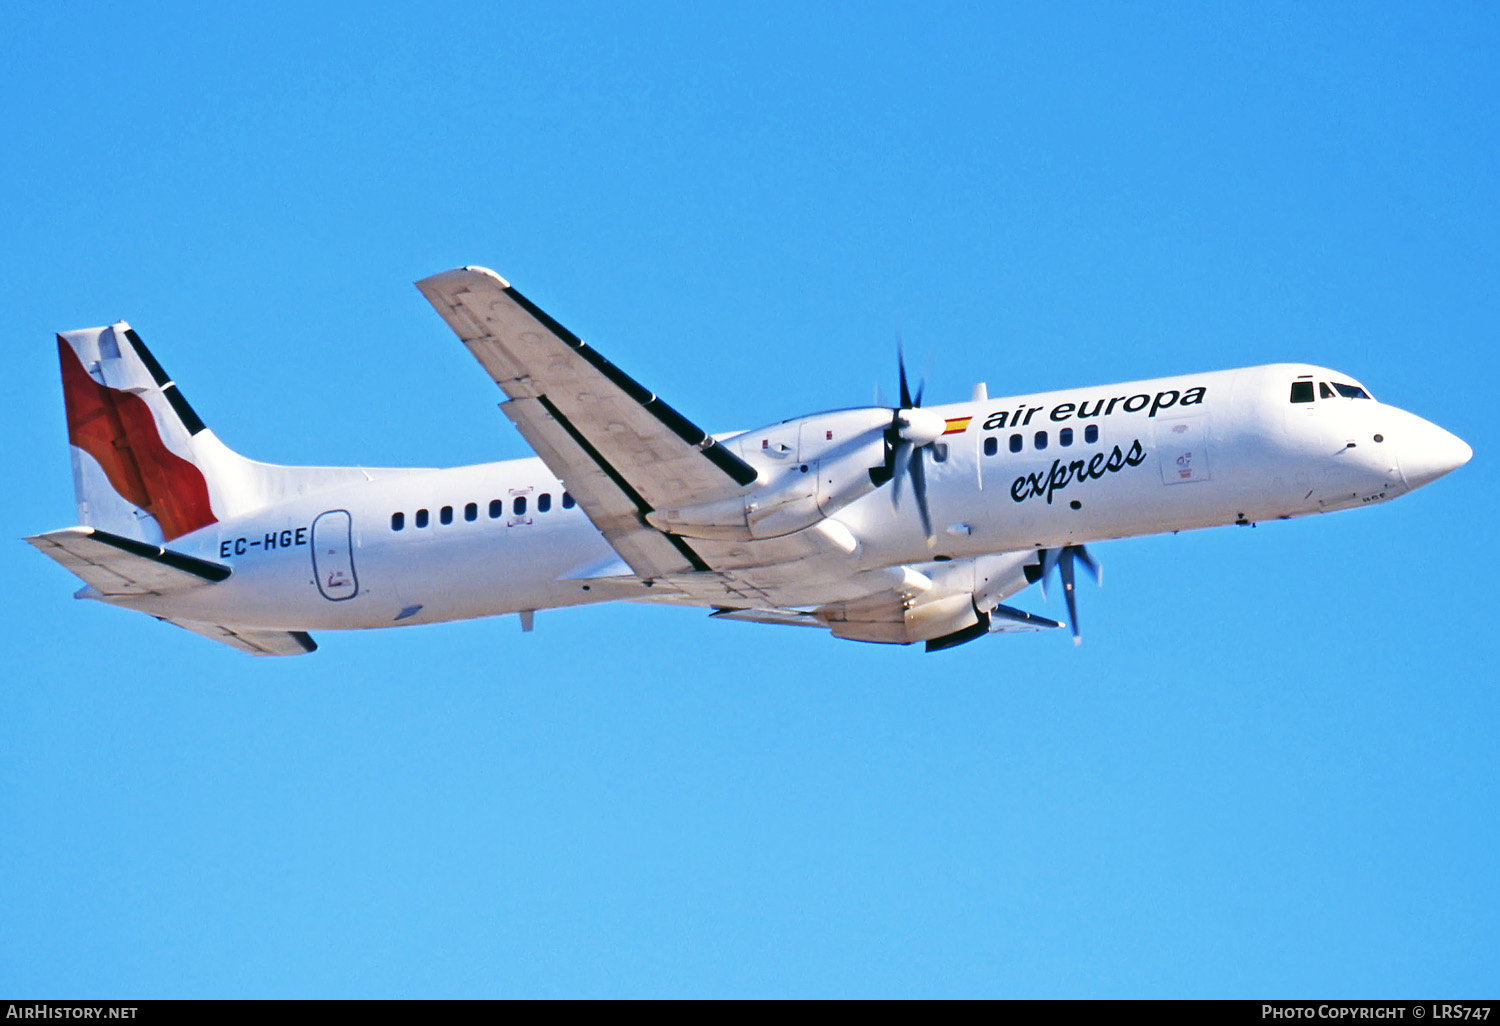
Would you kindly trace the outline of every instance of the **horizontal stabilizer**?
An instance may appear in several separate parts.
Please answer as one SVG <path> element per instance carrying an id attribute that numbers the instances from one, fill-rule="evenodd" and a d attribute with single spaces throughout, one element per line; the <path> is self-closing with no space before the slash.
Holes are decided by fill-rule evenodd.
<path id="1" fill-rule="evenodd" d="M 258 656 L 282 656 L 307 654 L 316 650 L 317 645 L 306 632 L 297 632 L 247 629 L 194 621 L 163 618 L 163 620 L 212 640 L 223 643 L 248 654 Z"/>
<path id="2" fill-rule="evenodd" d="M 78 526 L 26 538 L 28 542 L 58 562 L 107 597 L 165 594 L 216 583 L 227 579 L 232 574 L 229 567 L 94 528 Z"/>

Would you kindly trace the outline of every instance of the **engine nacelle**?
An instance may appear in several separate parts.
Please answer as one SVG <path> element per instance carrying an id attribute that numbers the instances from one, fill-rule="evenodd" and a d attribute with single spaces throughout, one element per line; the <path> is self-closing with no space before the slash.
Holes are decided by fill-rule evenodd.
<path id="1" fill-rule="evenodd" d="M 972 627 L 981 622 L 970 595 L 959 593 L 913 599 L 902 605 L 882 596 L 878 602 L 864 603 L 855 602 L 834 604 L 820 609 L 817 615 L 827 625 L 834 636 L 845 639 L 888 644 L 908 644 L 952 634 Z"/>
<path id="2" fill-rule="evenodd" d="M 990 613 L 1002 599 L 1025 588 L 1030 583 L 1024 568 L 1038 559 L 1034 551 L 1023 551 L 903 568 L 903 579 L 891 589 L 865 598 L 825 605 L 814 613 L 839 638 L 877 643 L 902 644 L 939 641 L 938 648 L 953 646 L 995 630 L 1034 630 L 1057 625 L 1041 617 L 1019 623 L 1013 618 L 991 622 Z"/>
<path id="3" fill-rule="evenodd" d="M 876 488 L 870 471 L 886 467 L 886 431 L 892 423 L 892 410 L 877 407 L 829 412 L 791 420 L 721 440 L 758 471 L 759 477 L 743 494 L 699 505 L 654 510 L 645 517 L 655 528 L 684 537 L 723 540 L 751 540 L 781 537 L 809 527 Z"/>

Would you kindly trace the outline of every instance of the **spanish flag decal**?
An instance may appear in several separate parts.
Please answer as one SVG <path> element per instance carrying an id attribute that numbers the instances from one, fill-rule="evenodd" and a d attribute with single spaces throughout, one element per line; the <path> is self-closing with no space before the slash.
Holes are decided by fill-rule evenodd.
<path id="1" fill-rule="evenodd" d="M 943 433 L 945 435 L 964 432 L 973 418 L 972 417 L 946 418 L 946 427 Z"/>

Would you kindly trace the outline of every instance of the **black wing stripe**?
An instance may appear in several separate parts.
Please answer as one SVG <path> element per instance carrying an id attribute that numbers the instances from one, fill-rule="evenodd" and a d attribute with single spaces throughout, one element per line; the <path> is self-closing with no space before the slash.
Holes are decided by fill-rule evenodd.
<path id="1" fill-rule="evenodd" d="M 722 448 L 703 430 L 651 392 L 588 345 L 512 287 L 505 290 L 515 302 L 572 348 L 587 362 L 685 442 L 700 449 L 713 464 L 742 487 L 756 480 L 757 472 L 732 453 Z"/>
<path id="2" fill-rule="evenodd" d="M 598 466 L 636 507 L 642 516 L 652 510 L 651 506 L 607 460 L 551 401 L 544 395 L 536 398 L 548 413 L 570 436 L 593 462 Z M 706 572 L 711 569 L 681 537 L 659 531 L 697 571 Z M 643 524 L 649 531 L 657 529 Z"/>
<path id="3" fill-rule="evenodd" d="M 716 442 L 712 442 L 703 452 L 704 456 L 722 470 L 738 484 L 744 487 L 757 479 L 757 472 L 732 453 Z"/>

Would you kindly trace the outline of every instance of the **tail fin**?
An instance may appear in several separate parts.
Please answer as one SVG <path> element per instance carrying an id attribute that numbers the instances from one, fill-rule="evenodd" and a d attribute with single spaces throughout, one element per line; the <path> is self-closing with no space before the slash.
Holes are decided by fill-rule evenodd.
<path id="1" fill-rule="evenodd" d="M 68 332 L 57 336 L 80 523 L 139 540 L 160 544 L 216 522 L 225 513 L 222 500 L 216 505 L 207 459 L 197 440 L 207 433 L 203 423 L 129 325 L 122 321 L 111 326 Z"/>
<path id="2" fill-rule="evenodd" d="M 142 595 L 157 596 L 210 586 L 230 578 L 232 568 L 192 555 L 193 542 L 169 551 L 165 543 L 273 504 L 336 487 L 345 488 L 428 470 L 282 466 L 252 461 L 230 450 L 210 432 L 132 328 L 124 321 L 108 326 L 60 333 L 57 339 L 80 525 L 25 539 L 90 585 L 75 595 L 123 605 Z M 159 618 L 255 655 L 296 655 L 318 647 L 305 632 L 270 630 L 171 617 Z"/>
<path id="3" fill-rule="evenodd" d="M 110 326 L 66 332 L 57 335 L 80 524 L 157 546 L 213 524 L 295 496 L 310 494 L 331 486 L 365 483 L 413 470 L 381 470 L 351 467 L 290 467 L 252 461 L 230 450 L 209 430 L 135 332 L 124 320 Z"/>

